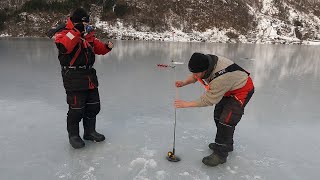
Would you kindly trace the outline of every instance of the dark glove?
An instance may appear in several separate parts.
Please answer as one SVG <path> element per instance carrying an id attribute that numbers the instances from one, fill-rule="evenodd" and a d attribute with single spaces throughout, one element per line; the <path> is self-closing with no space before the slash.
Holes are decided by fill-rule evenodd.
<path id="1" fill-rule="evenodd" d="M 74 29 L 75 28 L 79 31 L 81 32 L 79 33 L 83 33 L 85 31 L 84 26 L 84 24 L 82 23 L 78 23 L 74 25 Z"/>
<path id="2" fill-rule="evenodd" d="M 95 28 L 93 26 L 89 25 L 87 25 L 86 28 L 86 33 L 88 34 L 93 31 L 94 31 Z"/>

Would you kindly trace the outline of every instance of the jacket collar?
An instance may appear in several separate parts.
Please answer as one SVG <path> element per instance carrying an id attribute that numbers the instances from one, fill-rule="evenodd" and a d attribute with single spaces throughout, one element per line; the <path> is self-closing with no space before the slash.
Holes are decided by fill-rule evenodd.
<path id="1" fill-rule="evenodd" d="M 210 78 L 209 77 L 213 72 L 214 68 L 215 69 L 218 59 L 218 57 L 214 55 L 210 55 L 208 54 L 206 55 L 209 61 L 209 65 L 208 69 L 205 74 L 203 78 L 204 79 Z"/>

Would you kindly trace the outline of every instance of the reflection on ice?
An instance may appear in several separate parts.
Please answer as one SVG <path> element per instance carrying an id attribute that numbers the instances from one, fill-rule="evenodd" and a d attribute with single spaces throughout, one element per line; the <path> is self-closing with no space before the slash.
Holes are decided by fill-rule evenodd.
<path id="1" fill-rule="evenodd" d="M 255 55 L 255 66 L 252 72 L 254 79 L 256 87 L 262 86 L 263 83 L 270 80 L 270 78 L 276 78 L 276 80 L 283 80 L 289 77 L 299 77 L 310 74 L 315 78 L 319 78 L 319 74 L 320 62 L 317 55 L 320 47 L 314 46 L 294 46 L 272 45 L 274 46 L 266 45 L 259 45 L 253 48 Z"/>

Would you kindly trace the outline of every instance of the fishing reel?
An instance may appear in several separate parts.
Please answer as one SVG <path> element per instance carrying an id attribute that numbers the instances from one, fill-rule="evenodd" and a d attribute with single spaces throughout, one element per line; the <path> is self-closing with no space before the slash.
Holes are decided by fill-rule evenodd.
<path id="1" fill-rule="evenodd" d="M 176 156 L 175 156 L 173 152 L 169 151 L 167 154 L 167 160 L 172 162 L 176 162 L 180 161 L 180 158 Z"/>

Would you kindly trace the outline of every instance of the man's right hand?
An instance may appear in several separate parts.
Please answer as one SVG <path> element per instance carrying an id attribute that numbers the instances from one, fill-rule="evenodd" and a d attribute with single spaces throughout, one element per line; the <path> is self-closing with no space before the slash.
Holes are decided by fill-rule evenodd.
<path id="1" fill-rule="evenodd" d="M 176 81 L 175 84 L 175 86 L 179 88 L 180 87 L 182 87 L 186 85 L 184 81 Z"/>
<path id="2" fill-rule="evenodd" d="M 85 27 L 85 32 L 88 34 L 93 31 L 94 31 L 95 28 L 93 27 L 95 26 L 87 25 Z"/>

